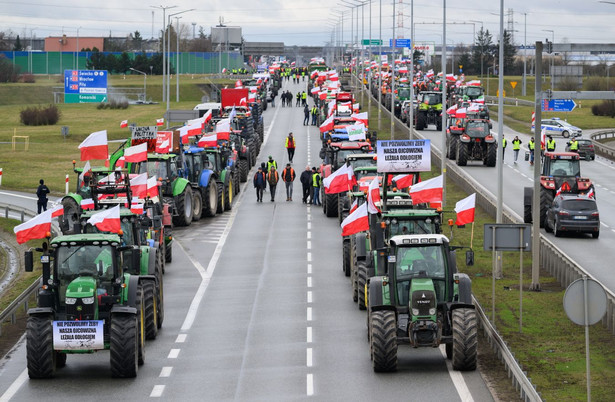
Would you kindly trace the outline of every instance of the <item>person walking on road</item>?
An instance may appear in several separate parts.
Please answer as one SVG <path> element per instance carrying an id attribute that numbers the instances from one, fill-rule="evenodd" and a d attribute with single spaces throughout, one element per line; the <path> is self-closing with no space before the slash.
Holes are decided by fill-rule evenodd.
<path id="1" fill-rule="evenodd" d="M 301 95 L 302 102 L 302 106 L 303 105 L 307 107 L 307 94 L 304 90 Z"/>
<path id="2" fill-rule="evenodd" d="M 266 172 L 267 173 L 271 171 L 272 167 L 276 169 L 277 171 L 278 166 L 276 161 L 275 161 L 271 155 L 269 155 L 268 158 Z"/>
<path id="3" fill-rule="evenodd" d="M 310 198 L 310 192 L 312 185 L 312 172 L 309 164 L 302 173 L 300 177 L 300 181 L 302 185 L 302 201 L 304 204 L 308 203 L 308 198 Z"/>
<path id="4" fill-rule="evenodd" d="M 292 163 L 293 161 L 295 150 L 296 143 L 292 132 L 290 132 L 286 139 L 285 144 L 286 149 L 288 154 L 289 162 Z"/>
<path id="5" fill-rule="evenodd" d="M 287 197 L 287 201 L 292 201 L 293 187 L 293 183 L 295 179 L 296 175 L 294 169 L 292 168 L 290 163 L 288 163 L 282 173 L 281 177 L 285 184 Z"/>
<path id="6" fill-rule="evenodd" d="M 503 155 L 502 157 L 504 158 L 506 146 L 507 146 L 507 141 L 505 137 L 503 137 L 502 144 L 502 155 Z"/>
<path id="7" fill-rule="evenodd" d="M 42 212 L 47 210 L 48 199 L 47 196 L 50 192 L 49 188 L 44 184 L 44 180 L 40 179 L 38 188 L 37 189 L 36 194 L 38 198 L 37 202 L 38 214 Z"/>
<path id="8" fill-rule="evenodd" d="M 556 146 L 555 140 L 553 139 L 551 135 L 550 135 L 546 138 L 548 138 L 546 146 L 547 150 L 547 152 L 555 152 Z"/>
<path id="9" fill-rule="evenodd" d="M 310 111 L 312 119 L 312 123 L 310 123 L 314 126 L 318 125 L 317 124 L 318 109 L 316 105 L 314 105 Z"/>
<path id="10" fill-rule="evenodd" d="M 304 107 L 304 118 L 303 125 L 305 126 L 309 125 L 310 117 L 310 110 L 306 103 L 306 105 Z"/>
<path id="11" fill-rule="evenodd" d="M 299 107 L 301 104 L 301 92 L 297 92 L 296 97 L 296 105 L 294 106 Z"/>
<path id="12" fill-rule="evenodd" d="M 275 166 L 271 165 L 271 166 L 268 173 L 267 174 L 267 181 L 269 185 L 271 196 L 271 202 L 274 202 L 275 198 L 276 187 L 279 180 L 279 175 L 277 171 Z"/>
<path id="13" fill-rule="evenodd" d="M 313 174 L 312 175 L 312 200 L 311 204 L 319 206 L 322 205 L 319 199 L 320 194 L 321 178 L 321 177 L 316 168 L 317 167 L 313 167 L 312 170 Z"/>
<path id="14" fill-rule="evenodd" d="M 535 138 L 531 137 L 528 143 L 528 147 L 530 155 L 529 156 L 530 161 L 530 165 L 533 165 L 534 163 L 534 154 L 535 144 L 534 139 Z"/>
<path id="15" fill-rule="evenodd" d="M 257 198 L 257 202 L 262 202 L 262 200 L 264 189 L 266 185 L 266 178 L 265 174 L 262 169 L 262 167 L 259 167 L 257 172 L 255 173 L 253 181 L 256 192 Z"/>
<path id="16" fill-rule="evenodd" d="M 515 137 L 512 141 L 514 157 L 514 163 L 517 163 L 518 155 L 520 150 L 520 146 L 522 142 L 518 137 L 519 136 L 515 136 Z"/>

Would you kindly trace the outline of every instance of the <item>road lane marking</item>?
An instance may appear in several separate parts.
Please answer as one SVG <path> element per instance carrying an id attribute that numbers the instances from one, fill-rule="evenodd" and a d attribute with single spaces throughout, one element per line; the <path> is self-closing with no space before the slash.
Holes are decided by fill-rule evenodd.
<path id="1" fill-rule="evenodd" d="M 165 388 L 165 385 L 155 385 L 150 395 L 150 397 L 154 397 L 158 398 L 161 397 Z"/>
<path id="2" fill-rule="evenodd" d="M 4 192 L 0 191 L 0 195 L 5 195 L 13 197 L 21 198 L 31 200 L 38 200 L 38 198 L 36 197 L 22 195 L 6 192 Z"/>
<path id="3" fill-rule="evenodd" d="M 159 375 L 159 377 L 170 377 L 173 367 L 169 366 L 164 366 L 166 367 L 163 367 Z"/>
<path id="4" fill-rule="evenodd" d="M 312 278 L 310 275 L 307 279 L 307 287 L 310 288 L 312 287 Z"/>
<path id="5" fill-rule="evenodd" d="M 313 374 L 309 373 L 311 374 L 307 374 L 306 385 L 306 390 L 307 396 L 313 396 L 314 394 Z"/>
<path id="6" fill-rule="evenodd" d="M 308 240 L 307 243 L 307 249 L 310 250 L 311 250 L 312 246 L 312 244 L 310 240 Z"/>
<path id="7" fill-rule="evenodd" d="M 313 297 L 312 291 L 308 291 L 307 294 L 307 303 L 312 303 Z"/>
<path id="8" fill-rule="evenodd" d="M 18 377 L 10 386 L 4 393 L 0 398 L 0 402 L 3 402 L 11 400 L 19 390 L 24 383 L 28 380 L 28 376 L 27 369 L 24 369 Z"/>
<path id="9" fill-rule="evenodd" d="M 312 352 L 312 348 L 307 348 L 306 353 L 306 363 L 307 367 L 312 367 L 313 365 L 313 359 Z"/>
<path id="10" fill-rule="evenodd" d="M 307 225 L 307 229 L 310 230 L 311 230 L 311 222 L 308 222 Z"/>
<path id="11" fill-rule="evenodd" d="M 465 381 L 461 372 L 453 370 L 451 362 L 446 356 L 445 345 L 441 345 L 439 349 L 446 362 L 447 368 L 451 379 L 456 389 L 461 400 L 465 402 L 473 402 L 474 400 L 470 391 Z"/>
<path id="12" fill-rule="evenodd" d="M 311 239 L 311 231 L 308 231 L 307 234 L 307 239 Z"/>
<path id="13" fill-rule="evenodd" d="M 308 264 L 307 267 L 307 273 L 310 274 L 312 273 L 312 264 Z"/>
<path id="14" fill-rule="evenodd" d="M 178 335 L 176 339 L 175 343 L 184 343 L 186 339 L 187 335 L 188 334 L 178 334 Z"/>
<path id="15" fill-rule="evenodd" d="M 312 327 L 307 327 L 306 339 L 307 343 L 312 343 L 313 335 L 312 331 Z"/>
<path id="16" fill-rule="evenodd" d="M 312 307 L 307 307 L 307 321 L 312 321 Z"/>
<path id="17" fill-rule="evenodd" d="M 171 349 L 169 353 L 167 358 L 172 359 L 176 359 L 178 356 L 181 350 L 182 349 Z"/>

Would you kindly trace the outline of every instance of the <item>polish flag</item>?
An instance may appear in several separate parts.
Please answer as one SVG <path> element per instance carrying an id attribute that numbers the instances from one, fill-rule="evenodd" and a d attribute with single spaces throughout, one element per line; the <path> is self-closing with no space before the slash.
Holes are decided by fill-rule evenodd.
<path id="1" fill-rule="evenodd" d="M 319 92 L 320 91 L 320 87 L 317 86 L 315 87 L 310 90 L 311 94 L 314 94 Z"/>
<path id="2" fill-rule="evenodd" d="M 367 198 L 368 212 L 372 214 L 376 214 L 382 212 L 378 205 L 381 203 L 379 180 L 379 177 L 375 177 L 370 184 L 368 189 Z"/>
<path id="3" fill-rule="evenodd" d="M 198 135 L 202 133 L 202 123 L 199 118 L 198 121 L 193 121 L 193 122 L 182 127 L 179 130 L 181 142 L 183 144 L 187 144 L 189 141 L 189 137 Z"/>
<path id="4" fill-rule="evenodd" d="M 230 138 L 230 119 L 226 118 L 228 119 L 223 119 L 219 121 L 216 125 L 216 131 L 217 139 L 220 140 L 229 140 Z"/>
<path id="5" fill-rule="evenodd" d="M 84 183 L 86 174 L 91 171 L 91 169 L 89 161 L 86 161 L 81 174 L 80 174 L 78 178 L 80 183 Z"/>
<path id="6" fill-rule="evenodd" d="M 141 198 L 145 198 L 147 194 L 147 173 L 142 173 L 135 177 L 130 180 L 130 185 L 132 192 L 135 197 Z"/>
<path id="7" fill-rule="evenodd" d="M 138 203 L 132 202 L 130 206 L 130 211 L 135 214 L 138 215 L 142 215 L 144 211 L 144 204 L 142 203 Z"/>
<path id="8" fill-rule="evenodd" d="M 358 207 L 358 201 L 359 200 L 355 199 L 349 211 L 349 214 L 352 214 Z"/>
<path id="9" fill-rule="evenodd" d="M 99 230 L 105 232 L 119 233 L 121 229 L 120 214 L 120 206 L 116 205 L 115 207 L 102 211 L 91 216 L 86 222 L 93 225 Z"/>
<path id="10" fill-rule="evenodd" d="M 93 210 L 94 208 L 94 203 L 93 199 L 89 198 L 87 199 L 85 199 L 81 200 L 80 205 L 83 210 Z"/>
<path id="11" fill-rule="evenodd" d="M 205 147 L 203 148 L 212 147 L 216 147 L 217 145 L 217 136 L 216 132 L 211 134 L 202 136 L 199 140 L 197 144 L 198 147 Z"/>
<path id="12" fill-rule="evenodd" d="M 207 124 L 212 118 L 212 110 L 210 109 L 202 116 L 203 124 L 203 125 Z"/>
<path id="13" fill-rule="evenodd" d="M 18 243 L 22 244 L 30 240 L 41 239 L 45 238 L 51 231 L 52 210 L 50 209 L 17 226 L 13 229 Z"/>
<path id="14" fill-rule="evenodd" d="M 456 110 L 455 117 L 460 119 L 468 117 L 467 116 L 467 109 L 465 108 L 460 108 Z"/>
<path id="15" fill-rule="evenodd" d="M 128 126 L 128 122 L 127 120 L 123 120 L 122 122 L 121 120 L 120 127 L 121 128 L 126 128 Z"/>
<path id="16" fill-rule="evenodd" d="M 52 218 L 62 216 L 64 213 L 63 205 L 61 204 L 58 205 L 51 209 L 51 216 Z"/>
<path id="17" fill-rule="evenodd" d="M 339 75 L 336 73 L 332 74 L 330 74 L 328 78 L 331 81 L 338 81 L 339 79 Z"/>
<path id="18" fill-rule="evenodd" d="M 594 188 L 593 185 L 590 189 L 590 190 L 586 195 L 591 198 L 594 198 L 595 200 L 595 195 Z"/>
<path id="19" fill-rule="evenodd" d="M 129 147 L 130 148 L 125 149 L 124 154 L 125 162 L 130 162 L 135 163 L 145 161 L 147 160 L 147 143 L 143 143 L 138 145 Z"/>
<path id="20" fill-rule="evenodd" d="M 361 113 L 356 113 L 351 115 L 351 118 L 364 124 L 366 128 L 367 126 L 368 128 L 368 112 L 363 112 Z"/>
<path id="21" fill-rule="evenodd" d="M 327 96 L 327 92 L 319 92 L 319 99 L 321 100 L 325 100 Z"/>
<path id="22" fill-rule="evenodd" d="M 241 80 L 237 80 L 235 84 L 235 88 L 241 88 L 242 86 L 242 84 Z"/>
<path id="23" fill-rule="evenodd" d="M 363 231 L 369 230 L 369 223 L 368 216 L 367 203 L 365 203 L 360 206 L 352 213 L 347 217 L 345 218 L 341 224 L 342 232 L 342 236 L 348 236 Z"/>
<path id="24" fill-rule="evenodd" d="M 108 153 L 107 134 L 107 130 L 95 132 L 90 134 L 79 146 L 81 153 L 81 160 L 85 161 L 94 159 L 103 160 L 107 159 Z"/>
<path id="25" fill-rule="evenodd" d="M 334 126 L 334 116 L 329 116 L 320 126 L 320 132 L 322 133 L 333 130 Z"/>
<path id="26" fill-rule="evenodd" d="M 241 98 L 239 102 L 239 106 L 242 106 L 247 107 L 247 100 L 244 96 L 243 98 Z"/>
<path id="27" fill-rule="evenodd" d="M 125 166 L 126 161 L 124 156 L 121 156 L 116 162 L 116 168 L 124 168 Z"/>
<path id="28" fill-rule="evenodd" d="M 541 131 L 541 149 L 544 149 L 546 145 L 546 128 L 543 128 Z"/>
<path id="29" fill-rule="evenodd" d="M 171 152 L 171 146 L 173 135 L 173 131 L 158 131 L 157 136 L 155 150 L 156 153 L 165 154 Z"/>
<path id="30" fill-rule="evenodd" d="M 156 176 L 150 177 L 152 178 L 147 179 L 147 190 L 146 195 L 151 198 L 156 198 L 159 194 L 158 188 L 159 184 L 159 183 Z"/>
<path id="31" fill-rule="evenodd" d="M 334 194 L 346 191 L 349 191 L 356 182 L 352 166 L 345 164 L 328 177 L 323 180 L 323 184 L 325 188 L 325 194 Z"/>
<path id="32" fill-rule="evenodd" d="M 395 186 L 399 189 L 402 189 L 407 188 L 412 186 L 414 180 L 414 176 L 413 172 L 408 174 L 403 174 L 397 175 L 392 178 L 392 181 L 395 182 Z"/>
<path id="33" fill-rule="evenodd" d="M 161 126 L 164 125 L 164 118 L 160 118 L 156 120 L 156 124 L 157 126 Z"/>
<path id="34" fill-rule="evenodd" d="M 310 76 L 311 79 L 313 79 L 318 75 L 318 71 L 316 70 L 312 72 Z"/>
<path id="35" fill-rule="evenodd" d="M 442 175 L 436 177 L 416 184 L 412 186 L 409 193 L 412 199 L 413 204 L 428 203 L 438 203 L 442 202 L 443 186 L 443 180 Z"/>
<path id="36" fill-rule="evenodd" d="M 468 223 L 473 223 L 475 215 L 475 207 L 476 193 L 474 193 L 469 196 L 457 202 L 455 207 L 455 211 L 457 215 L 456 220 L 456 225 L 464 225 Z"/>

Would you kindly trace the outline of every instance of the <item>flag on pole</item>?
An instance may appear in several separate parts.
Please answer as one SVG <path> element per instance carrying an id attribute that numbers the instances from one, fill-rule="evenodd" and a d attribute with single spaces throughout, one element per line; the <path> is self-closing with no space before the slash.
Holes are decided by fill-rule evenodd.
<path id="1" fill-rule="evenodd" d="M 128 120 L 123 120 L 122 122 L 121 120 L 120 127 L 121 128 L 126 128 L 128 125 Z"/>
<path id="2" fill-rule="evenodd" d="M 215 133 L 212 133 L 205 135 L 200 138 L 197 144 L 198 147 L 205 147 L 203 148 L 212 147 L 216 147 L 217 145 L 217 134 Z"/>
<path id="3" fill-rule="evenodd" d="M 216 125 L 216 131 L 217 139 L 220 140 L 229 140 L 230 138 L 230 121 L 231 123 L 230 116 L 229 118 L 220 120 Z M 233 111 L 235 110 L 233 107 Z"/>
<path id="4" fill-rule="evenodd" d="M 414 179 L 414 175 L 413 173 L 409 173 L 407 174 L 403 174 L 397 175 L 392 178 L 392 182 L 394 182 L 397 189 L 403 189 L 412 186 Z"/>
<path id="5" fill-rule="evenodd" d="M 84 161 L 95 159 L 103 160 L 107 159 L 108 153 L 107 134 L 107 130 L 95 132 L 90 134 L 79 146 L 81 153 L 81 160 Z"/>
<path id="6" fill-rule="evenodd" d="M 359 200 L 355 199 L 351 206 L 349 211 L 349 215 L 353 213 L 358 207 L 358 201 Z"/>
<path id="7" fill-rule="evenodd" d="M 81 200 L 80 205 L 83 210 L 90 210 L 94 209 L 94 203 L 93 199 L 89 198 L 87 199 L 85 199 Z"/>
<path id="8" fill-rule="evenodd" d="M 160 118 L 156 120 L 156 124 L 157 126 L 161 126 L 164 125 L 164 118 Z"/>
<path id="9" fill-rule="evenodd" d="M 91 169 L 89 161 L 86 161 L 86 162 L 83 168 L 82 172 L 79 176 L 79 182 L 82 183 L 85 181 L 85 176 Z"/>
<path id="10" fill-rule="evenodd" d="M 436 177 L 416 184 L 412 186 L 409 193 L 412 199 L 413 204 L 428 203 L 438 203 L 442 202 L 443 186 L 443 180 L 442 175 Z"/>
<path id="11" fill-rule="evenodd" d="M 130 209 L 131 212 L 137 215 L 142 215 L 144 211 L 144 203 L 134 202 L 135 201 L 131 202 Z"/>
<path id="12" fill-rule="evenodd" d="M 121 229 L 120 214 L 120 206 L 116 205 L 115 207 L 102 211 L 91 216 L 86 222 L 97 227 L 98 230 L 106 232 L 118 233 Z"/>
<path id="13" fill-rule="evenodd" d="M 59 204 L 57 205 L 51 209 L 52 217 L 52 218 L 62 216 L 64 213 L 63 205 L 61 204 Z"/>
<path id="14" fill-rule="evenodd" d="M 455 207 L 456 217 L 456 225 L 463 225 L 474 222 L 475 212 L 475 207 L 476 193 L 474 193 L 469 196 L 457 202 Z"/>
<path id="15" fill-rule="evenodd" d="M 345 164 L 328 177 L 323 180 L 323 184 L 325 188 L 325 194 L 334 194 L 346 191 L 349 191 L 356 182 L 356 180 L 352 166 Z"/>
<path id="16" fill-rule="evenodd" d="M 368 189 L 367 198 L 368 212 L 372 214 L 376 214 L 381 212 L 379 206 L 381 202 L 379 181 L 379 177 L 375 177 L 370 184 Z"/>
<path id="17" fill-rule="evenodd" d="M 347 217 L 345 218 L 341 224 L 342 232 L 342 236 L 347 236 L 363 231 L 369 230 L 369 223 L 368 216 L 367 203 L 365 203 L 360 206 L 352 213 Z"/>
<path id="18" fill-rule="evenodd" d="M 153 198 L 157 197 L 159 194 L 158 188 L 159 184 L 158 179 L 157 181 L 157 176 L 154 176 L 147 179 L 147 185 L 146 183 L 147 189 L 146 196 Z"/>
<path id="19" fill-rule="evenodd" d="M 320 126 L 320 132 L 322 133 L 333 130 L 334 126 L 334 118 L 333 116 L 329 116 Z"/>
<path id="20" fill-rule="evenodd" d="M 363 112 L 361 113 L 356 113 L 351 115 L 351 118 L 355 120 L 356 121 L 363 123 L 364 127 L 368 127 L 368 112 Z"/>
<path id="21" fill-rule="evenodd" d="M 125 162 L 130 162 L 135 163 L 145 161 L 147 160 L 147 143 L 143 143 L 138 145 L 127 148 L 124 153 Z"/>
<path id="22" fill-rule="evenodd" d="M 41 239 L 45 238 L 51 230 L 52 210 L 50 209 L 15 227 L 14 228 L 14 232 L 18 243 L 22 244 L 30 240 Z"/>
<path id="23" fill-rule="evenodd" d="M 147 173 L 142 173 L 135 177 L 130 180 L 130 185 L 132 192 L 135 197 L 141 198 L 145 198 L 147 194 Z"/>

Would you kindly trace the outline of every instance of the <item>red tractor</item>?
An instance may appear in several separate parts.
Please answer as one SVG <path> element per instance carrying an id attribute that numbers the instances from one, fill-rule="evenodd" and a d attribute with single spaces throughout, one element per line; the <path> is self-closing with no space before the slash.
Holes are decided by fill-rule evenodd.
<path id="1" fill-rule="evenodd" d="M 577 152 L 546 152 L 543 157 L 542 172 L 540 179 L 540 228 L 544 227 L 547 209 L 552 203 L 555 196 L 561 194 L 586 194 L 595 196 L 594 187 L 590 179 L 581 177 L 580 168 L 580 158 Z M 533 187 L 526 187 L 524 190 L 524 223 L 532 223 L 532 209 Z"/>

